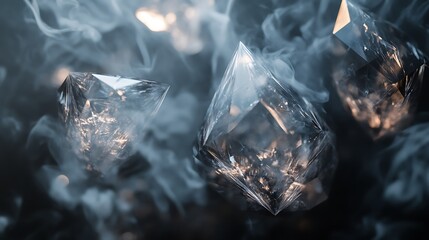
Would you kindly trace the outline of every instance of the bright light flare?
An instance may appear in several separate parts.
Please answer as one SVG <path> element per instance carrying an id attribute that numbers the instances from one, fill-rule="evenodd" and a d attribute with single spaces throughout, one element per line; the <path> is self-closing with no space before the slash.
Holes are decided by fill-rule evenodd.
<path id="1" fill-rule="evenodd" d="M 60 67 L 54 72 L 51 78 L 51 81 L 54 86 L 59 87 L 69 74 L 71 70 L 69 68 L 65 67 Z"/>
<path id="2" fill-rule="evenodd" d="M 158 13 L 155 11 L 145 8 L 139 8 L 136 12 L 136 18 L 148 27 L 151 31 L 156 32 L 167 31 L 169 26 L 168 22 L 171 22 L 171 15 L 167 20 L 162 14 Z"/>
<path id="3" fill-rule="evenodd" d="M 69 182 L 70 182 L 68 177 L 65 175 L 60 175 L 56 177 L 56 180 L 55 180 L 58 185 L 66 187 L 68 184 L 69 186 Z"/>

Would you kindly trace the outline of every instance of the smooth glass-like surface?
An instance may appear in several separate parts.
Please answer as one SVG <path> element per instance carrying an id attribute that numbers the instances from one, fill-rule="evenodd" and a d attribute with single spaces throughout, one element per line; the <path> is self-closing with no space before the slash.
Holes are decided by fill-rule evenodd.
<path id="1" fill-rule="evenodd" d="M 334 81 L 339 95 L 344 104 L 349 108 L 353 116 L 373 138 L 377 138 L 400 129 L 407 124 L 412 115 L 424 76 L 425 71 L 427 71 L 426 61 L 420 51 L 410 43 L 404 40 L 401 33 L 390 24 L 376 21 L 369 15 L 364 12 L 350 1 L 343 0 L 337 18 L 333 33 L 337 40 L 336 51 L 339 55 L 339 61 L 333 75 Z"/>
<path id="2" fill-rule="evenodd" d="M 168 89 L 167 85 L 145 80 L 138 80 L 122 78 L 117 76 L 109 76 L 87 73 L 76 73 L 70 73 L 59 90 L 60 114 L 66 125 L 68 138 L 77 154 L 87 163 L 87 168 L 99 171 L 103 173 L 130 155 L 129 143 L 142 133 L 147 122 L 157 110 L 162 102 Z"/>
<path id="3" fill-rule="evenodd" d="M 280 84 L 259 59 L 256 59 L 241 42 L 211 103 L 199 136 L 199 141 L 195 148 L 195 158 L 204 165 L 212 181 L 221 178 L 220 182 L 214 183 L 220 186 L 220 191 L 227 191 L 219 183 L 225 178 L 239 189 L 251 200 L 259 204 L 275 215 L 285 208 L 293 210 L 310 208 L 326 199 L 330 180 L 335 168 L 336 161 L 332 154 L 332 145 L 333 137 L 324 123 L 317 115 L 310 103 L 300 97 L 292 90 Z"/>

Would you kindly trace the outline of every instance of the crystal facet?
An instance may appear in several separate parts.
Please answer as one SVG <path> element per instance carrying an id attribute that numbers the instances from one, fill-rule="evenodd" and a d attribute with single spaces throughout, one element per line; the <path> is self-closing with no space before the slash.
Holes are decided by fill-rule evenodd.
<path id="1" fill-rule="evenodd" d="M 375 139 L 399 129 L 405 125 L 412 115 L 424 76 L 424 72 L 427 68 L 423 55 L 410 43 L 401 39 L 401 33 L 390 24 L 376 21 L 348 0 L 343 0 L 341 4 L 333 32 L 337 40 L 337 46 L 336 53 L 342 57 L 337 66 L 334 73 L 334 81 L 339 95 L 344 104 L 350 109 L 353 116 Z"/>
<path id="2" fill-rule="evenodd" d="M 236 185 L 235 189 L 239 189 L 252 201 L 261 205 L 273 214 L 277 214 L 284 209 L 294 210 L 311 208 L 326 199 L 329 186 L 336 164 L 336 159 L 333 155 L 333 137 L 326 125 L 317 115 L 310 103 L 282 84 L 267 70 L 262 61 L 256 58 L 251 53 L 241 42 L 211 103 L 194 150 L 196 161 L 201 164 L 214 185 L 221 191 L 231 191 L 227 185 Z"/>
<path id="3" fill-rule="evenodd" d="M 60 114 L 66 125 L 68 137 L 79 157 L 87 163 L 87 167 L 103 173 L 130 155 L 129 143 L 140 134 L 145 124 L 150 119 L 160 106 L 168 90 L 167 85 L 145 80 L 138 80 L 123 78 L 116 76 L 110 76 L 87 73 L 80 73 L 74 72 L 69 75 L 59 89 Z"/>

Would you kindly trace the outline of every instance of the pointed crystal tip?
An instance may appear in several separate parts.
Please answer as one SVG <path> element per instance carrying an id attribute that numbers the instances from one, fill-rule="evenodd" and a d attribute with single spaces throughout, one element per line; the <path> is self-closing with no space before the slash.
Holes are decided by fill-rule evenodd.
<path id="1" fill-rule="evenodd" d="M 218 190 L 224 192 L 235 192 L 239 190 L 252 201 L 257 203 L 275 215 L 286 208 L 292 210 L 311 208 L 326 199 L 326 194 L 336 161 L 332 154 L 332 135 L 326 125 L 318 116 L 309 102 L 299 96 L 291 89 L 279 83 L 259 59 L 253 55 L 245 45 L 240 43 L 216 93 L 209 108 L 195 148 L 195 157 L 205 168 L 207 174 L 215 185 L 219 186 Z M 318 188 L 311 187 L 313 182 L 318 182 Z M 229 189 L 230 183 L 236 186 Z"/>
<path id="2" fill-rule="evenodd" d="M 66 125 L 68 138 L 79 158 L 86 162 L 87 167 L 101 172 L 105 172 L 129 156 L 130 152 L 129 146 L 157 111 L 168 91 L 168 85 L 146 80 L 137 80 L 119 77 L 88 73 L 71 72 L 59 89 L 58 96 L 61 117 Z"/>
<path id="3" fill-rule="evenodd" d="M 333 32 L 334 34 L 337 33 L 337 32 L 348 24 L 350 23 L 350 14 L 348 9 L 347 0 L 342 0 L 339 11 L 337 17 L 334 27 Z"/>

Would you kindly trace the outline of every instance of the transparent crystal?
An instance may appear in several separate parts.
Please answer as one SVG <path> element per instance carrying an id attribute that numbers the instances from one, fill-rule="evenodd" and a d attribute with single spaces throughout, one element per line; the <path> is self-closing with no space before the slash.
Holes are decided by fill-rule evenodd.
<path id="1" fill-rule="evenodd" d="M 60 115 L 65 123 L 68 137 L 74 149 L 82 160 L 86 162 L 86 167 L 103 173 L 129 156 L 130 152 L 129 143 L 141 134 L 146 124 L 160 106 L 168 90 L 167 85 L 145 80 L 138 80 L 88 73 L 81 73 L 75 72 L 69 74 L 59 89 Z"/>
<path id="2" fill-rule="evenodd" d="M 412 44 L 401 39 L 401 33 L 390 24 L 376 21 L 351 2 L 343 0 L 338 14 L 333 33 L 337 40 L 337 46 L 336 53 L 342 57 L 334 72 L 334 81 L 339 95 L 344 104 L 350 109 L 353 116 L 373 137 L 377 138 L 400 129 L 409 121 L 415 106 L 426 68 L 424 57 Z"/>
<path id="3" fill-rule="evenodd" d="M 251 200 L 261 205 L 275 215 L 285 208 L 292 210 L 311 208 L 327 198 L 327 193 L 336 162 L 332 152 L 332 145 L 333 137 L 324 122 L 319 118 L 309 102 L 299 96 L 290 89 L 284 86 L 264 67 L 263 62 L 255 58 L 241 42 L 210 105 L 196 145 L 194 149 L 195 158 L 202 165 L 213 184 L 222 192 L 235 191 L 229 188 L 228 184 L 233 183 L 235 189 L 239 189 Z"/>

